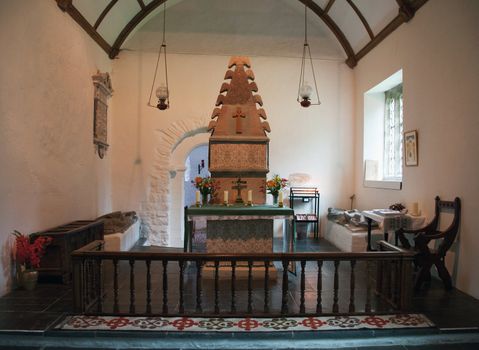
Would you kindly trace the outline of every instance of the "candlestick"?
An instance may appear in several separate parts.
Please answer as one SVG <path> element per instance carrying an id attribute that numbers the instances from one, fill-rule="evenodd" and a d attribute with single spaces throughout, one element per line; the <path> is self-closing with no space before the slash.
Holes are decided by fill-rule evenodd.
<path id="1" fill-rule="evenodd" d="M 252 203 L 252 190 L 248 190 L 247 195 L 247 201 L 248 205 L 250 205 L 251 207 Z"/>
<path id="2" fill-rule="evenodd" d="M 196 199 L 196 206 L 199 207 L 200 205 L 200 191 L 196 191 L 196 195 L 195 193 L 196 197 L 195 197 Z"/>
<path id="3" fill-rule="evenodd" d="M 228 198 L 229 194 L 228 191 L 224 191 L 224 201 L 223 199 L 224 205 L 227 205 L 228 203 Z"/>
<path id="4" fill-rule="evenodd" d="M 283 207 L 283 192 L 279 192 L 278 205 L 279 207 Z"/>

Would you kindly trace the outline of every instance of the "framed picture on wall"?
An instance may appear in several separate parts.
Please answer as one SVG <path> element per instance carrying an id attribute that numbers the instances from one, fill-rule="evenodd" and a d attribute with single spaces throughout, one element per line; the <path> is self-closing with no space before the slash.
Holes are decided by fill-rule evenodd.
<path id="1" fill-rule="evenodd" d="M 404 157 L 406 166 L 418 166 L 418 141 L 417 130 L 411 130 L 413 131 L 408 131 L 404 133 L 404 153 L 405 151 Z"/>

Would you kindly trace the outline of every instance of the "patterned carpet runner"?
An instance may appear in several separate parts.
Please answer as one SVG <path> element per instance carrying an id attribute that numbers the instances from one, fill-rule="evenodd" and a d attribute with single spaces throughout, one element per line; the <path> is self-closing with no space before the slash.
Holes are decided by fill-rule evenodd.
<path id="1" fill-rule="evenodd" d="M 259 318 L 212 318 L 168 317 L 126 317 L 104 316 L 70 316 L 61 324 L 57 328 L 65 330 L 113 330 L 132 331 L 136 330 L 145 331 L 212 332 L 263 332 L 286 331 L 350 330 L 369 329 L 427 328 L 435 325 L 422 314 L 400 314 L 395 315 L 346 316 L 316 317 Z"/>

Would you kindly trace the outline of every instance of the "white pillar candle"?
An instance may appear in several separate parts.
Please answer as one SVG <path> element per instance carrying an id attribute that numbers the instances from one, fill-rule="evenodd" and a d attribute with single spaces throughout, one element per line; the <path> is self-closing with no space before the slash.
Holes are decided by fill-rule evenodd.
<path id="1" fill-rule="evenodd" d="M 200 204 L 200 191 L 196 191 L 196 204 Z"/>
<path id="2" fill-rule="evenodd" d="M 227 204 L 228 202 L 228 195 L 229 195 L 228 191 L 224 191 L 224 203 Z"/>
<path id="3" fill-rule="evenodd" d="M 247 199 L 248 203 L 252 203 L 252 190 L 248 190 L 247 197 Z"/>
<path id="4" fill-rule="evenodd" d="M 411 214 L 414 215 L 418 215 L 419 210 L 418 209 L 418 202 L 413 202 L 411 208 Z"/>
<path id="5" fill-rule="evenodd" d="M 280 191 L 279 193 L 278 200 L 280 206 L 284 205 L 283 204 L 283 192 Z"/>

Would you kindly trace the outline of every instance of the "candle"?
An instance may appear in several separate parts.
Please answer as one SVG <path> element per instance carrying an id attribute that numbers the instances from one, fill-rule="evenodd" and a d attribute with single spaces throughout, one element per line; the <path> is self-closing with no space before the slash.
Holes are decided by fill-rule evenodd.
<path id="1" fill-rule="evenodd" d="M 412 205 L 411 210 L 411 214 L 414 215 L 418 215 L 419 210 L 418 209 L 418 202 L 413 202 Z"/>
<path id="2" fill-rule="evenodd" d="M 196 205 L 199 206 L 200 202 L 200 191 L 196 191 Z"/>
<path id="3" fill-rule="evenodd" d="M 228 191 L 224 191 L 224 204 L 226 205 L 228 202 Z"/>
<path id="4" fill-rule="evenodd" d="M 252 202 L 252 190 L 248 190 L 247 196 L 247 200 L 248 204 L 251 204 Z"/>
<path id="5" fill-rule="evenodd" d="M 279 206 L 283 206 L 283 192 L 279 192 L 278 202 Z"/>

